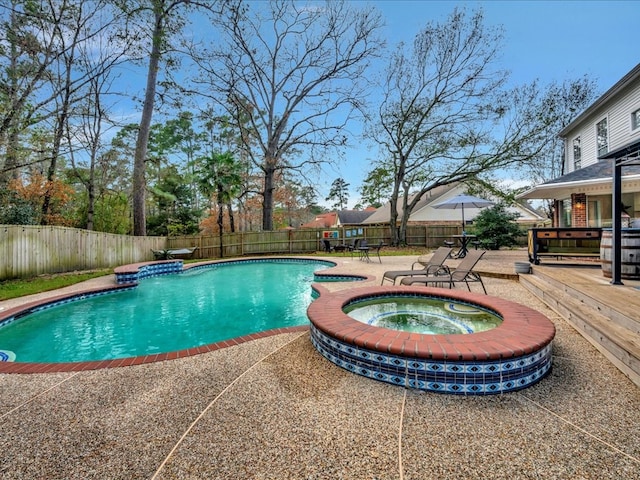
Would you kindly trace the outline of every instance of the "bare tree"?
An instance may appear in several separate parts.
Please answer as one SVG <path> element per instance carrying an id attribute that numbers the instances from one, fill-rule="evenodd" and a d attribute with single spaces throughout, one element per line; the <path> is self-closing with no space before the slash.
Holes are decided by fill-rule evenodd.
<path id="1" fill-rule="evenodd" d="M 88 85 L 78 92 L 80 99 L 72 117 L 68 118 L 65 128 L 68 154 L 74 176 L 78 179 L 87 192 L 87 211 L 85 229 L 94 230 L 94 211 L 96 198 L 99 189 L 105 188 L 105 168 L 112 156 L 107 153 L 109 146 L 104 144 L 104 134 L 117 125 L 109 116 L 109 111 L 113 104 L 114 91 L 113 84 L 117 77 L 115 69 L 119 62 L 124 59 L 129 50 L 128 43 L 114 42 L 112 35 L 99 35 L 89 44 L 80 45 L 78 49 L 78 62 L 96 73 L 90 77 Z"/>
<path id="2" fill-rule="evenodd" d="M 358 10 L 343 1 L 308 4 L 290 0 L 273 0 L 267 3 L 247 3 L 241 0 L 226 2 L 224 14 L 214 20 L 220 31 L 220 37 L 215 46 L 196 59 L 204 74 L 200 81 L 210 89 L 212 99 L 220 104 L 236 122 L 253 163 L 264 178 L 261 194 L 263 201 L 262 229 L 273 230 L 273 211 L 276 182 L 283 170 L 293 170 L 299 175 L 307 173 L 309 169 L 336 158 L 347 141 L 346 127 L 363 101 L 365 73 L 370 61 L 378 52 L 382 44 L 378 34 L 382 24 L 379 14 L 373 9 Z M 259 11 L 251 12 L 249 7 L 257 7 Z"/>
<path id="3" fill-rule="evenodd" d="M 64 48 L 69 46 L 61 45 L 59 37 L 52 31 L 53 25 L 62 20 L 69 5 L 45 1 L 38 3 L 21 0 L 12 0 L 0 5 L 0 12 L 2 19 L 0 58 L 1 69 L 0 76 L 0 98 L 3 104 L 0 110 L 0 140 L 5 153 L 5 161 L 0 173 L 0 183 L 4 183 L 10 177 L 16 178 L 24 162 L 20 154 L 20 141 L 26 130 L 49 117 L 52 109 L 50 105 L 56 101 L 59 92 L 51 87 L 50 79 L 55 73 L 55 65 L 65 53 Z"/>
<path id="4" fill-rule="evenodd" d="M 424 193 L 435 187 L 461 181 L 530 158 L 540 149 L 540 124 L 528 123 L 535 98 L 535 90 L 529 87 L 507 92 L 503 89 L 507 75 L 493 67 L 503 38 L 501 30 L 484 27 L 482 11 L 477 11 L 468 17 L 464 11 L 455 9 L 444 24 L 430 23 L 415 37 L 412 51 L 407 53 L 401 44 L 390 58 L 383 84 L 383 100 L 367 131 L 367 135 L 379 144 L 383 157 L 390 160 L 375 166 L 387 169 L 392 178 L 391 215 L 392 244 L 404 243 L 409 215 Z"/>
<path id="5" fill-rule="evenodd" d="M 525 168 L 521 168 L 517 173 L 536 184 L 540 184 L 559 177 L 566 173 L 564 160 L 565 156 L 563 139 L 559 138 L 558 134 L 596 99 L 597 91 L 597 85 L 596 81 L 585 76 L 578 79 L 568 80 L 561 82 L 552 82 L 541 93 L 540 115 L 544 117 L 548 125 L 543 150 L 528 162 Z M 553 218 L 553 200 L 547 200 L 544 205 L 548 218 Z"/>

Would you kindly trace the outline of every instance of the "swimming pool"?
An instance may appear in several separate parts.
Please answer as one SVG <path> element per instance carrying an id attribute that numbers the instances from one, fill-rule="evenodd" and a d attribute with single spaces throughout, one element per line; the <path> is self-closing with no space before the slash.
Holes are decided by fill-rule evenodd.
<path id="1" fill-rule="evenodd" d="M 306 310 L 312 299 L 311 285 L 315 272 L 335 265 L 328 262 L 303 259 L 266 259 L 221 262 L 194 267 L 177 274 L 162 275 L 144 279 L 137 287 L 125 288 L 120 291 L 65 300 L 42 306 L 36 311 L 5 320 L 0 330 L 0 350 L 15 353 L 15 362 L 81 362 L 142 356 L 187 349 L 267 330 L 308 324 Z"/>

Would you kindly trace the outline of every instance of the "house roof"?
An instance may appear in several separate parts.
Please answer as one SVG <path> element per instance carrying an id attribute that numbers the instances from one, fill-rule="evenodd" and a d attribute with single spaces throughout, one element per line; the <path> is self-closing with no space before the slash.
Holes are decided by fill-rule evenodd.
<path id="1" fill-rule="evenodd" d="M 579 169 L 557 178 L 536 186 L 517 196 L 520 199 L 558 199 L 569 196 L 577 191 L 594 194 L 601 193 L 603 194 L 611 192 L 611 188 L 613 171 L 613 162 L 609 160 L 601 160 L 589 166 Z M 622 171 L 622 181 L 629 184 L 633 183 L 640 182 L 640 165 L 626 165 Z"/>
<path id="2" fill-rule="evenodd" d="M 410 222 L 418 222 L 461 221 L 461 210 L 438 209 L 433 206 L 442 200 L 464 192 L 467 187 L 463 184 L 459 183 L 442 187 L 438 187 L 431 192 L 427 192 L 420 200 L 412 212 L 409 219 Z M 539 214 L 532 209 L 519 204 L 506 207 L 508 211 L 520 214 L 518 221 L 526 223 L 539 221 L 544 219 Z M 377 210 L 375 214 L 368 218 L 364 223 L 368 224 L 389 223 L 390 219 L 390 204 L 388 203 Z M 465 220 L 471 220 L 480 213 L 482 209 L 478 208 L 469 207 L 465 209 Z"/>
<path id="3" fill-rule="evenodd" d="M 559 132 L 558 136 L 562 138 L 566 137 L 574 128 L 627 86 L 636 79 L 640 77 L 640 64 L 638 64 L 600 97 L 587 108 L 562 130 Z"/>
<path id="4" fill-rule="evenodd" d="M 336 225 L 337 221 L 337 216 L 336 212 L 330 212 L 317 215 L 314 220 L 301 225 L 301 228 L 330 228 Z"/>
<path id="5" fill-rule="evenodd" d="M 457 184 L 452 184 L 434 188 L 427 192 L 418 202 L 413 212 L 420 210 L 430 203 L 438 199 L 448 192 L 457 187 Z M 391 209 L 390 204 L 388 201 L 386 204 L 379 208 L 364 221 L 365 224 L 372 224 L 389 223 Z M 398 216 L 402 215 L 403 208 L 401 202 L 398 205 Z M 411 201 L 415 198 L 415 195 L 411 195 L 408 200 Z"/>
<path id="6" fill-rule="evenodd" d="M 368 217 L 374 213 L 374 211 L 368 210 L 360 211 L 362 210 L 342 210 L 337 213 L 339 221 L 341 225 L 355 225 L 363 223 Z"/>

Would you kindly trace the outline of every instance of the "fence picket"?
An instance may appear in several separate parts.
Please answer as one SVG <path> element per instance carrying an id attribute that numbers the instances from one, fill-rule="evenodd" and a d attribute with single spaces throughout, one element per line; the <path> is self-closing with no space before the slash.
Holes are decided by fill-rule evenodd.
<path id="1" fill-rule="evenodd" d="M 192 258 L 209 259 L 268 254 L 301 254 L 324 250 L 322 240 L 324 231 L 337 232 L 338 238 L 331 238 L 332 243 L 349 243 L 356 238 L 367 239 L 370 245 L 381 241 L 389 245 L 391 241 L 389 226 L 346 227 L 318 229 L 282 230 L 277 231 L 225 233 L 222 237 L 222 250 L 219 235 L 207 235 L 176 237 L 138 237 L 97 232 L 57 226 L 0 225 L 0 280 L 33 276 L 41 274 L 114 267 L 125 264 L 153 260 L 152 250 L 198 247 Z M 410 225 L 407 229 L 407 244 L 412 247 L 436 248 L 452 235 L 460 233 L 458 225 Z"/>

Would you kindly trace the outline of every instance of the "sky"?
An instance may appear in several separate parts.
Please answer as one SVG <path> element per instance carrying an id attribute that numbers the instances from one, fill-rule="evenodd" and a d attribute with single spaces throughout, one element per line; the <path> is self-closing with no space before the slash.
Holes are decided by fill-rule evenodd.
<path id="1" fill-rule="evenodd" d="M 486 26 L 503 26 L 505 40 L 499 66 L 511 72 L 510 80 L 513 85 L 528 83 L 538 78 L 543 86 L 552 82 L 579 78 L 585 75 L 597 80 L 599 95 L 607 90 L 640 62 L 640 48 L 637 42 L 638 21 L 640 17 L 640 0 L 580 1 L 541 0 L 479 1 L 391 0 L 367 2 L 380 10 L 385 18 L 387 40 L 390 47 L 401 41 L 411 41 L 416 33 L 430 21 L 444 21 L 455 7 L 463 7 L 470 11 L 480 8 L 484 10 Z M 336 169 L 326 169 L 327 181 L 326 192 L 335 178 L 342 177 L 350 184 L 349 206 L 353 207 L 360 199 L 357 189 L 366 175 L 370 161 L 375 153 L 362 148 L 348 150 L 346 158 Z M 319 204 L 329 204 L 323 200 L 327 193 L 320 192 Z"/>

